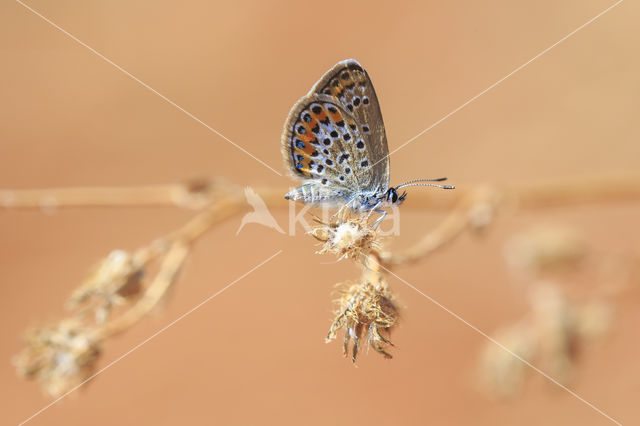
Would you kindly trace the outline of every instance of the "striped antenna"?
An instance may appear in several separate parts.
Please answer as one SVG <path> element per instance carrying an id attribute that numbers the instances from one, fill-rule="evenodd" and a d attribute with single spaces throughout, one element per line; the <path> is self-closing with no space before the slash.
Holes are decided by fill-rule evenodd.
<path id="1" fill-rule="evenodd" d="M 444 189 L 455 189 L 455 186 L 451 185 L 442 185 L 430 183 L 423 183 L 426 182 L 439 182 L 447 180 L 446 176 L 441 178 L 429 179 L 418 179 L 406 182 L 400 185 L 395 188 L 396 190 L 400 189 L 404 187 L 415 186 L 427 186 L 436 187 Z"/>

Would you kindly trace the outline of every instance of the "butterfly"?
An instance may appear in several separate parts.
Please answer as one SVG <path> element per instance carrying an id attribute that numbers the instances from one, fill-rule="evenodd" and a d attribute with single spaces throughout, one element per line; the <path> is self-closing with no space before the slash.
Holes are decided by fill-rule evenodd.
<path id="1" fill-rule="evenodd" d="M 389 155 L 383 120 L 376 94 L 369 75 L 355 59 L 347 59 L 336 64 L 320 78 L 307 95 L 301 98 L 292 108 L 285 123 L 282 138 L 282 150 L 286 165 L 294 177 L 303 181 L 302 185 L 285 194 L 285 198 L 315 204 L 324 203 L 348 205 L 355 210 L 367 212 L 377 211 L 386 214 L 378 208 L 384 205 L 394 204 L 399 205 L 405 200 L 406 192 L 399 196 L 399 190 L 404 187 L 421 185 L 452 189 L 454 186 L 433 184 L 426 182 L 443 181 L 447 178 L 413 180 L 394 187 L 389 186 Z"/>

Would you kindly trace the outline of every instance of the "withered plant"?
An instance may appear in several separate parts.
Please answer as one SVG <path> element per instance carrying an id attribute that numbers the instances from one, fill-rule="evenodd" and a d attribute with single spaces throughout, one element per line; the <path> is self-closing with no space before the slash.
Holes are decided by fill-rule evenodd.
<path id="1" fill-rule="evenodd" d="M 178 280 L 179 272 L 192 249 L 192 243 L 224 219 L 250 211 L 240 186 L 216 179 L 179 184 L 116 188 L 72 188 L 0 191 L 0 206 L 13 209 L 78 208 L 89 206 L 169 205 L 194 210 L 196 214 L 184 226 L 133 251 L 113 250 L 98 262 L 84 282 L 70 294 L 67 305 L 68 314 L 56 323 L 29 330 L 25 336 L 26 348 L 14 358 L 18 372 L 26 377 L 38 380 L 49 395 L 59 395 L 87 379 L 95 369 L 110 337 L 128 330 L 157 307 Z M 448 212 L 442 222 L 404 250 L 392 252 L 385 249 L 385 241 L 367 219 L 347 211 L 326 222 L 316 221 L 310 234 L 322 243 L 319 253 L 329 253 L 356 263 L 361 276 L 336 285 L 340 296 L 326 340 L 331 341 L 344 332 L 343 352 L 355 362 L 360 349 L 367 345 L 386 358 L 390 358 L 390 332 L 398 322 L 399 309 L 388 282 L 392 270 L 402 265 L 419 262 L 465 233 L 486 230 L 500 216 L 538 208 L 569 207 L 592 202 L 611 203 L 640 199 L 640 176 L 618 176 L 502 187 L 485 185 L 467 187 L 458 183 L 458 190 L 445 196 L 440 192 L 414 192 L 402 209 L 425 209 Z M 576 374 L 573 362 L 574 348 L 595 336 L 603 334 L 611 323 L 616 299 L 635 278 L 637 259 L 631 254 L 607 258 L 625 272 L 617 281 L 624 283 L 584 301 L 564 293 L 559 281 L 546 273 L 559 267 L 583 268 L 589 251 L 571 235 L 560 232 L 534 231 L 511 241 L 506 250 L 507 258 L 514 271 L 514 280 L 524 281 L 531 308 L 529 314 L 520 321 L 497 332 L 495 338 L 524 359 L 537 359 L 554 375 L 565 381 Z M 524 379 L 523 365 L 509 353 L 488 344 L 482 355 L 482 383 L 496 395 L 513 394 Z M 286 188 L 256 187 L 255 192 L 269 208 L 287 207 Z"/>

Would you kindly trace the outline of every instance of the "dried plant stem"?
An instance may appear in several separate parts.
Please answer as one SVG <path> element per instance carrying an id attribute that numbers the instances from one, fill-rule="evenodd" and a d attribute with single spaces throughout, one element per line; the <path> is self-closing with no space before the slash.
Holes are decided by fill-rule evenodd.
<path id="1" fill-rule="evenodd" d="M 506 196 L 517 203 L 517 207 L 522 209 L 583 204 L 598 202 L 620 202 L 640 200 L 640 176 L 635 174 L 607 176 L 576 178 L 530 184 L 519 184 L 506 187 L 504 192 Z"/>
<path id="2" fill-rule="evenodd" d="M 240 189 L 233 187 L 213 188 L 219 196 L 180 228 L 151 242 L 132 253 L 121 250 L 114 250 L 101 260 L 94 270 L 72 294 L 67 303 L 69 316 L 49 326 L 37 328 L 26 334 L 25 347 L 15 358 L 14 362 L 19 373 L 28 378 L 37 379 L 50 395 L 57 396 L 89 377 L 94 370 L 104 341 L 111 336 L 124 332 L 150 313 L 164 298 L 169 290 L 177 281 L 179 273 L 192 249 L 192 244 L 214 226 L 229 217 L 249 208 Z M 156 272 L 147 279 L 151 263 L 157 266 Z"/>
<path id="3" fill-rule="evenodd" d="M 127 330 L 151 312 L 164 298 L 177 279 L 195 241 L 223 220 L 254 208 L 249 195 L 258 196 L 269 208 L 281 208 L 291 205 L 283 196 L 287 188 L 257 187 L 245 192 L 242 187 L 216 179 L 176 184 L 132 187 L 35 189 L 31 190 L 0 190 L 0 207 L 30 209 L 51 209 L 59 207 L 164 205 L 197 210 L 197 214 L 180 228 L 131 253 L 115 249 L 102 260 L 93 273 L 74 291 L 69 300 L 70 316 L 50 326 L 37 329 L 28 335 L 25 348 L 16 358 L 17 370 L 26 377 L 37 378 L 51 395 L 57 395 L 89 375 L 96 364 L 104 339 Z M 444 194 L 436 191 L 414 191 L 404 208 L 427 208 L 449 212 L 443 222 L 408 249 L 396 253 L 383 252 L 376 231 L 361 214 L 350 217 L 348 209 L 333 223 L 318 223 L 310 234 L 324 242 L 322 251 L 357 261 L 363 269 L 359 281 L 342 283 L 339 305 L 327 339 L 333 340 L 341 328 L 345 330 L 344 346 L 345 355 L 351 347 L 351 358 L 355 362 L 359 349 L 365 343 L 386 358 L 392 357 L 387 351 L 392 344 L 388 337 L 398 320 L 398 310 L 383 269 L 420 260 L 470 230 L 480 229 L 491 223 L 498 208 L 517 209 L 577 205 L 593 202 L 619 202 L 640 200 L 640 176 L 629 175 L 531 184 L 518 184 L 505 187 L 476 185 Z M 146 279 L 151 263 L 157 268 L 155 274 Z"/>
<path id="4" fill-rule="evenodd" d="M 189 253 L 189 245 L 177 240 L 171 246 L 165 255 L 161 263 L 159 271 L 140 299 L 124 313 L 96 330 L 97 338 L 103 339 L 125 331 L 149 313 L 162 299 L 175 280 Z"/>
<path id="5" fill-rule="evenodd" d="M 415 262 L 448 243 L 452 242 L 456 237 L 460 235 L 466 230 L 469 223 L 467 211 L 458 207 L 451 212 L 436 228 L 427 233 L 416 243 L 407 249 L 392 254 L 391 252 L 384 252 L 380 254 L 380 262 L 388 266 Z"/>
<path id="6" fill-rule="evenodd" d="M 106 324 L 98 330 L 100 338 L 108 337 L 126 330 L 145 316 L 162 300 L 167 291 L 176 280 L 177 276 L 191 249 L 191 244 L 195 241 L 213 226 L 247 208 L 240 197 L 228 197 L 222 199 L 213 206 L 200 213 L 179 229 L 153 242 L 150 247 L 160 247 L 160 250 L 155 250 L 154 255 L 159 255 L 160 251 L 164 251 L 159 270 L 139 300 L 125 312 Z M 145 254 L 150 249 L 144 247 Z"/>
<path id="7" fill-rule="evenodd" d="M 191 209 L 201 209 L 224 196 L 230 195 L 232 188 L 242 193 L 242 188 L 237 185 L 228 183 L 218 179 L 194 180 L 184 183 L 114 187 L 79 187 L 19 190 L 13 189 L 0 189 L 0 207 L 15 209 L 44 209 L 90 207 L 172 206 Z M 256 187 L 255 190 L 268 205 L 274 207 L 287 207 L 287 202 L 282 195 L 287 192 L 287 188 Z"/>
<path id="8" fill-rule="evenodd" d="M 6 208 L 44 208 L 90 206 L 123 206 L 156 205 L 182 205 L 179 200 L 188 198 L 188 192 L 185 185 L 177 184 L 151 185 L 124 187 L 78 187 L 62 188 L 15 190 L 0 190 L 0 204 Z"/>
<path id="9" fill-rule="evenodd" d="M 180 239 L 189 243 L 200 237 L 204 233 L 214 225 L 240 212 L 248 209 L 249 207 L 245 202 L 241 194 L 237 194 L 240 196 L 229 196 L 219 200 L 216 204 L 200 213 L 179 229 L 168 237 L 175 240 Z"/>
<path id="10" fill-rule="evenodd" d="M 424 235 L 417 243 L 407 249 L 393 253 L 387 252 L 380 253 L 380 261 L 388 267 L 396 265 L 415 262 L 426 256 L 445 245 L 450 243 L 470 228 L 479 228 L 488 224 L 491 220 L 497 207 L 501 201 L 501 197 L 489 187 L 479 187 L 473 192 L 469 191 L 458 203 L 437 227 Z"/>
<path id="11" fill-rule="evenodd" d="M 39 209 L 43 208 L 105 206 L 135 206 L 164 205 L 195 209 L 200 209 L 219 197 L 221 191 L 238 185 L 227 184 L 219 180 L 195 180 L 185 183 L 123 187 L 93 187 L 34 189 L 22 190 L 0 189 L 0 206 L 7 208 Z M 554 206 L 583 204 L 592 202 L 613 201 L 618 202 L 640 200 L 640 175 L 630 175 L 586 177 L 578 179 L 560 179 L 546 182 L 513 184 L 505 186 L 491 185 L 492 189 L 502 199 L 524 209 Z M 466 187 L 458 183 L 458 189 L 445 196 L 438 192 L 430 191 L 413 191 L 405 208 L 428 208 L 448 210 L 473 193 L 477 192 L 479 186 Z M 253 188 L 269 207 L 285 207 L 289 204 L 281 196 L 289 189 L 285 187 L 257 187 Z"/>
<path id="12" fill-rule="evenodd" d="M 502 190 L 490 187 L 477 187 L 458 193 L 457 202 L 444 220 L 434 229 L 426 234 L 416 243 L 407 249 L 392 254 L 388 252 L 381 254 L 381 260 L 388 266 L 415 262 L 454 240 L 470 228 L 481 228 L 489 223 L 499 208 L 508 206 L 520 209 L 533 209 L 547 207 L 577 205 L 598 202 L 619 202 L 640 200 L 640 178 L 627 176 L 625 177 L 606 177 L 576 180 L 578 179 L 542 183 L 513 185 Z"/>

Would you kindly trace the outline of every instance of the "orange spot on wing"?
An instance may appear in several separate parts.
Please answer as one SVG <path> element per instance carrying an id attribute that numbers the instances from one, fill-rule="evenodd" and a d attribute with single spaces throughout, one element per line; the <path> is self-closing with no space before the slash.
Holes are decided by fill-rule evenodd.
<path id="1" fill-rule="evenodd" d="M 316 150 L 314 147 L 311 143 L 305 143 L 305 149 L 295 148 L 295 152 L 299 154 L 306 156 L 304 157 L 308 157 Z"/>
<path id="2" fill-rule="evenodd" d="M 303 122 L 302 124 L 306 130 L 306 133 L 298 136 L 305 144 L 305 148 L 303 149 L 296 148 L 296 150 L 307 155 L 309 155 L 315 151 L 315 149 L 311 143 L 312 141 L 316 142 L 316 137 L 312 130 L 319 124 L 313 117 L 310 122 Z"/>
<path id="3" fill-rule="evenodd" d="M 314 146 L 309 143 L 310 144 L 306 144 L 306 146 L 304 150 L 301 150 L 307 155 L 308 155 L 312 154 L 315 150 Z"/>
<path id="4" fill-rule="evenodd" d="M 312 134 L 310 134 L 310 130 L 308 130 L 306 134 L 300 134 L 296 136 L 298 138 L 304 142 L 305 142 L 305 145 L 309 145 L 311 141 L 313 141 L 315 138 L 316 137 Z"/>
<path id="5" fill-rule="evenodd" d="M 328 113 L 332 121 L 337 122 L 344 120 L 339 110 L 338 109 L 335 113 L 331 113 L 329 110 Z"/>
<path id="6" fill-rule="evenodd" d="M 301 150 L 295 148 L 293 158 L 296 170 L 297 171 L 307 176 L 310 176 L 310 161 L 311 161 L 310 157 L 306 156 L 301 160 L 296 159 L 296 155 L 302 152 Z M 297 168 L 297 164 L 302 164 L 302 168 Z"/>
<path id="7" fill-rule="evenodd" d="M 317 119 L 317 120 L 322 121 L 326 120 L 327 116 L 324 109 L 322 109 L 321 113 L 318 114 L 314 114 Z"/>
<path id="8" fill-rule="evenodd" d="M 313 117 L 307 124 L 305 121 L 304 126 L 307 131 L 307 134 L 313 134 L 312 129 L 315 128 L 318 123 L 317 122 Z"/>

